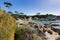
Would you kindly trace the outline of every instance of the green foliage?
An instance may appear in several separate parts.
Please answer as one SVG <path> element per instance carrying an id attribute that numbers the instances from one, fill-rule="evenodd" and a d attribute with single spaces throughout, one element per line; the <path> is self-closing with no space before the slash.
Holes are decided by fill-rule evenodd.
<path id="1" fill-rule="evenodd" d="M 14 36 L 15 28 L 16 23 L 14 18 L 12 17 L 7 13 L 0 9 L 0 40 L 14 40 Z"/>
<path id="2" fill-rule="evenodd" d="M 15 40 L 33 40 L 34 38 L 33 39 L 34 31 L 33 32 L 32 28 L 25 26 L 21 27 L 19 27 L 16 29 L 15 36 Z"/>
<path id="3" fill-rule="evenodd" d="M 10 15 L 12 16 L 16 19 L 19 18 L 23 18 L 24 20 L 25 16 L 27 18 L 29 16 L 24 15 L 14 14 Z"/>
<path id="4" fill-rule="evenodd" d="M 24 27 L 20 28 L 22 27 L 18 28 L 17 27 L 15 34 L 15 40 L 26 40 L 26 28 L 22 28 Z"/>
<path id="5" fill-rule="evenodd" d="M 6 7 L 10 8 L 9 7 L 13 5 L 9 2 L 4 2 L 4 5 L 5 3 Z"/>
<path id="6" fill-rule="evenodd" d="M 44 33 L 42 33 L 41 31 L 36 30 L 33 28 L 32 27 L 23 26 L 23 27 L 17 27 L 16 32 L 15 32 L 15 40 L 46 40 Z M 39 32 L 40 32 L 40 33 Z"/>
<path id="7" fill-rule="evenodd" d="M 32 18 L 36 17 L 41 18 L 51 18 L 56 16 L 51 14 L 47 14 L 45 15 L 36 15 L 32 16 Z"/>
<path id="8" fill-rule="evenodd" d="M 4 2 L 5 7 L 7 7 L 9 11 L 8 13 L 12 14 L 11 10 L 10 9 L 11 5 L 12 7 L 12 3 L 8 2 Z"/>
<path id="9" fill-rule="evenodd" d="M 29 16 L 25 15 L 21 14 L 22 15 L 16 14 L 12 14 L 12 15 L 15 19 L 20 18 L 24 18 L 22 19 L 27 18 L 28 19 L 30 17 L 35 18 L 33 17 L 42 18 L 53 18 L 57 16 L 50 14 L 43 15 L 39 15 L 39 13 L 35 14 L 37 15 Z"/>

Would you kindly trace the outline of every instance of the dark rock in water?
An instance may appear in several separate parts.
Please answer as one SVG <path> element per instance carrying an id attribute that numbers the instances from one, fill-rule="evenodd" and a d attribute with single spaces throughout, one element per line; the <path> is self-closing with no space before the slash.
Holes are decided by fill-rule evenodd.
<path id="1" fill-rule="evenodd" d="M 36 26 L 35 24 L 34 28 L 38 28 L 37 24 Z"/>
<path id="2" fill-rule="evenodd" d="M 60 37 L 56 39 L 56 40 L 60 40 Z"/>
<path id="3" fill-rule="evenodd" d="M 40 30 L 36 30 L 38 31 L 38 35 L 41 36 L 45 36 L 44 32 Z"/>
<path id="4" fill-rule="evenodd" d="M 54 28 L 50 29 L 53 30 L 53 31 L 58 33 L 60 36 L 60 29 Z"/>
<path id="5" fill-rule="evenodd" d="M 41 37 L 42 40 L 47 40 L 45 36 L 46 36 L 43 31 L 42 31 L 38 29 L 37 30 L 38 35 L 37 33 L 37 35 Z"/>
<path id="6" fill-rule="evenodd" d="M 47 30 L 43 30 L 44 34 Z"/>
<path id="7" fill-rule="evenodd" d="M 52 35 L 52 31 L 48 30 L 47 32 Z"/>
<path id="8" fill-rule="evenodd" d="M 60 35 L 60 31 L 58 34 Z"/>

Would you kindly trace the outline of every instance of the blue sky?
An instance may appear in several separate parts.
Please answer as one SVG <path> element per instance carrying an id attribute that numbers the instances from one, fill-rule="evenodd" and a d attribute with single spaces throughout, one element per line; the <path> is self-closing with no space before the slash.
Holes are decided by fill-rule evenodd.
<path id="1" fill-rule="evenodd" d="M 42 14 L 47 14 L 47 13 L 56 15 L 60 15 L 60 0 L 0 0 L 0 5 L 3 9 L 8 11 L 8 10 L 3 3 L 6 2 L 4 1 L 10 2 L 14 5 L 10 8 L 11 11 L 15 11 L 22 12 L 28 15 L 33 15 L 39 12 Z"/>

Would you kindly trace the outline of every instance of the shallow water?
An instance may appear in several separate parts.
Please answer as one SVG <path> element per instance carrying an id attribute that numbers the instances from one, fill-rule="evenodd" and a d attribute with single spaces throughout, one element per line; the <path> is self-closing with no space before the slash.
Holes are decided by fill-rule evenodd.
<path id="1" fill-rule="evenodd" d="M 43 25 L 48 23 L 55 22 L 60 22 L 60 20 L 55 20 L 57 21 L 40 21 L 39 24 Z"/>

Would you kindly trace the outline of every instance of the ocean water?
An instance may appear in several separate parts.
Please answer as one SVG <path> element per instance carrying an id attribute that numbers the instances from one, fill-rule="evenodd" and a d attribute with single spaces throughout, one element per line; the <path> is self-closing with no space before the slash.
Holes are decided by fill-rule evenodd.
<path id="1" fill-rule="evenodd" d="M 60 20 L 57 20 L 53 21 L 40 21 L 39 24 L 43 25 L 48 23 L 55 22 L 60 22 Z"/>
<path id="2" fill-rule="evenodd" d="M 47 24 L 53 22 L 60 22 L 60 20 L 50 21 L 44 21 L 32 20 L 32 22 L 35 22 L 40 24 L 41 25 Z"/>

